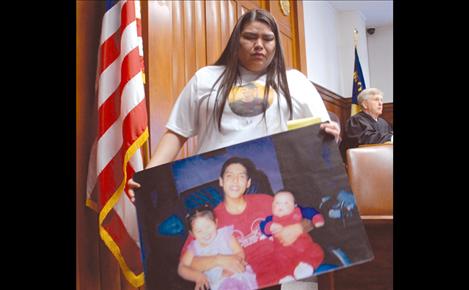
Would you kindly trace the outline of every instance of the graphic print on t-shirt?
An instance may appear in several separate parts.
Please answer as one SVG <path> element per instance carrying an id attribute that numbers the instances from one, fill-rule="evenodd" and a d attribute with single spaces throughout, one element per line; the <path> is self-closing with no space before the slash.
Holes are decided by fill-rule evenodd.
<path id="1" fill-rule="evenodd" d="M 233 231 L 233 235 L 238 241 L 243 248 L 245 248 L 253 244 L 254 244 L 260 240 L 264 239 L 265 237 L 263 238 L 263 234 L 260 229 L 260 224 L 263 220 L 261 218 L 257 218 L 252 222 L 251 226 L 251 230 L 250 233 L 245 234 L 241 231 L 236 229 Z"/>
<path id="2" fill-rule="evenodd" d="M 247 117 L 252 117 L 263 113 L 263 107 L 269 108 L 276 94 L 275 90 L 270 89 L 266 103 L 264 100 L 264 96 L 265 84 L 255 81 L 238 86 L 235 86 L 231 89 L 228 100 L 229 105 L 232 111 L 236 114 L 240 116 Z"/>

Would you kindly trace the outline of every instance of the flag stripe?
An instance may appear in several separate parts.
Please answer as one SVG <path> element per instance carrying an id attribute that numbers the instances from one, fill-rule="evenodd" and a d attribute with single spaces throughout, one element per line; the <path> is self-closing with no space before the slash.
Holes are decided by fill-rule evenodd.
<path id="1" fill-rule="evenodd" d="M 100 120 L 98 136 L 101 137 L 117 119 L 120 116 L 125 116 L 131 108 L 124 102 L 125 109 L 121 109 L 121 96 L 122 92 L 127 86 L 132 86 L 126 90 L 130 91 L 131 97 L 126 99 L 132 100 L 133 98 L 138 99 L 137 102 L 140 102 L 144 94 L 143 89 L 132 92 L 131 90 L 141 87 L 140 81 L 129 83 L 135 76 L 139 75 L 141 71 L 140 58 L 137 47 L 125 57 L 122 63 L 121 84 L 125 84 L 125 86 L 121 85 L 115 91 L 102 105 L 99 109 L 99 118 Z"/>
<path id="2" fill-rule="evenodd" d="M 134 49 L 138 47 L 138 37 L 134 34 L 136 34 L 136 22 L 134 22 L 127 26 L 122 35 L 121 42 L 121 53 L 117 59 L 113 62 L 105 69 L 104 69 L 99 78 L 98 105 L 100 107 L 112 93 L 119 87 L 120 83 L 120 78 L 121 74 L 120 70 L 122 66 L 123 58 Z"/>
<path id="3" fill-rule="evenodd" d="M 100 52 L 101 56 L 101 61 L 99 67 L 99 73 L 101 73 L 113 62 L 118 58 L 121 53 L 120 51 L 121 47 L 120 48 L 121 43 L 126 43 L 125 38 L 123 42 L 120 40 L 122 32 L 133 22 L 137 20 L 133 6 L 131 3 L 125 3 L 123 6 L 123 14 L 118 29 L 111 35 L 102 43 Z M 136 23 L 135 24 L 137 27 L 142 24 Z M 140 30 L 141 32 L 141 27 L 136 31 Z M 131 30 L 130 34 L 134 34 Z M 137 36 L 140 36 L 137 32 Z"/>
<path id="4" fill-rule="evenodd" d="M 113 131 L 116 134 L 115 139 L 124 136 L 124 139 L 120 138 L 120 141 L 124 140 L 128 140 L 128 142 L 124 142 L 117 152 L 110 159 L 108 152 L 104 150 L 100 153 L 98 152 L 98 164 L 101 164 L 99 162 L 105 163 L 109 158 L 109 160 L 101 171 L 100 169 L 98 180 L 99 180 L 100 204 L 103 205 L 111 196 L 123 178 L 123 172 L 120 170 L 116 171 L 114 168 L 119 168 L 121 163 L 123 164 L 124 155 L 129 148 L 142 133 L 146 128 L 146 126 L 134 126 L 137 124 L 146 124 L 147 120 L 146 115 L 145 101 L 142 101 L 128 114 L 121 126 L 113 126 L 119 122 L 116 122 L 112 127 L 117 129 L 122 128 L 122 132 Z M 114 143 L 108 144 L 98 148 L 114 148 L 116 147 Z M 107 156 L 107 160 L 99 159 L 102 156 Z M 104 140 L 103 136 L 100 140 Z M 111 140 L 110 138 L 106 140 Z"/>
<path id="5" fill-rule="evenodd" d="M 134 140 L 138 138 L 147 128 L 147 126 L 143 126 L 142 124 L 147 122 L 146 109 L 144 100 L 142 101 L 130 112 L 124 120 L 123 127 L 123 135 L 125 141 L 129 140 L 125 145 L 130 146 L 133 142 L 129 141 Z"/>
<path id="6" fill-rule="evenodd" d="M 119 57 L 120 53 L 120 33 L 115 33 L 107 39 L 102 45 L 100 51 L 101 58 L 100 59 L 99 68 L 98 73 L 100 74 L 106 69 Z"/>
<path id="7" fill-rule="evenodd" d="M 124 88 L 122 92 L 122 100 L 124 100 L 121 110 L 123 115 L 127 115 L 135 108 L 144 100 L 144 89 L 141 85 L 142 79 L 141 72 L 136 73 L 127 83 Z"/>
<path id="8" fill-rule="evenodd" d="M 134 2 L 127 2 L 123 4 L 123 5 L 121 17 L 121 26 L 120 24 L 121 33 L 123 33 L 123 31 L 128 25 L 136 20 L 135 7 Z"/>
<path id="9" fill-rule="evenodd" d="M 128 134 L 124 135 L 124 139 L 128 140 L 127 145 L 128 147 L 137 138 L 138 134 L 141 134 L 146 126 L 147 121 L 145 103 L 143 99 L 125 115 L 135 118 L 136 125 L 145 124 L 136 128 L 132 128 L 132 124 L 125 124 L 125 119 L 123 126 L 121 119 L 117 118 L 115 122 L 109 128 L 101 137 L 98 141 L 97 162 L 97 174 L 101 174 L 102 170 L 106 167 L 111 160 L 116 155 L 123 143 L 122 133 L 131 132 L 135 131 L 134 134 Z M 124 110 L 128 111 L 132 104 L 122 106 Z M 140 94 L 143 98 L 144 91 L 140 89 Z M 134 77 L 135 81 L 139 79 L 139 77 Z M 123 96 L 127 96 L 127 91 Z M 121 128 L 126 129 L 121 132 Z M 137 101 L 135 98 L 131 101 Z M 143 116 L 138 114 L 146 114 Z"/>
<path id="10" fill-rule="evenodd" d="M 100 45 L 101 45 L 113 34 L 119 29 L 121 20 L 120 13 L 121 13 L 121 9 L 122 3 L 118 3 L 114 5 L 113 4 L 112 8 L 108 9 L 104 15 L 102 22 L 101 36 L 100 41 Z"/>
<path id="11" fill-rule="evenodd" d="M 104 207 L 105 205 L 115 192 L 119 185 L 123 179 L 123 173 L 121 170 L 117 170 L 114 168 L 120 168 L 123 163 L 123 155 L 126 153 L 121 149 L 115 156 L 100 173 L 98 177 L 98 184 L 97 184 L 99 192 L 99 206 Z"/>
<path id="12" fill-rule="evenodd" d="M 122 139 L 123 137 L 121 133 L 122 123 L 122 119 L 118 118 L 107 131 L 102 135 L 98 141 L 97 154 L 97 173 L 101 174 L 102 170 L 108 165 L 112 158 L 117 155 L 117 153 L 121 148 L 122 143 L 123 143 Z"/>
<path id="13" fill-rule="evenodd" d="M 123 145 L 109 161 L 100 173 L 98 178 L 99 182 L 100 200 L 100 204 L 103 205 L 108 200 L 123 177 L 122 171 L 116 171 L 113 169 L 123 163 L 123 158 L 126 151 L 133 142 L 147 128 L 141 125 L 140 128 L 135 128 L 133 122 L 143 123 L 146 122 L 146 118 L 145 103 L 142 101 L 134 110 L 129 113 L 122 126 L 122 132 L 125 140 L 130 140 L 129 142 Z M 103 152 L 98 158 L 108 152 Z M 115 144 L 108 144 L 109 148 Z"/>

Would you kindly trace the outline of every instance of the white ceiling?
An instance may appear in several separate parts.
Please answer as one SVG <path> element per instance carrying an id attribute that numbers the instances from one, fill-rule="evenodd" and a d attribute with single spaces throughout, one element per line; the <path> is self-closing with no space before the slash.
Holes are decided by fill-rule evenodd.
<path id="1" fill-rule="evenodd" d="M 387 1 L 328 1 L 336 10 L 341 11 L 360 11 L 363 16 L 364 16 L 366 25 L 367 28 L 385 26 L 393 24 L 393 0 L 389 0 Z"/>

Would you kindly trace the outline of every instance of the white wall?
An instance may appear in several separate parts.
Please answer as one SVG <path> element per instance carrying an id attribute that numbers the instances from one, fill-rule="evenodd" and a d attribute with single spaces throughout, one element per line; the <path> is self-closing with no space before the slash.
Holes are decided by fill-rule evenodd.
<path id="1" fill-rule="evenodd" d="M 339 41 L 339 55 L 341 71 L 340 82 L 340 89 L 342 97 L 351 97 L 353 88 L 353 77 L 355 56 L 354 51 L 354 29 L 358 30 L 358 36 L 357 51 L 366 87 L 369 87 L 370 82 L 368 64 L 368 54 L 366 36 L 366 32 L 365 19 L 361 13 L 357 11 L 338 12 L 338 23 L 339 31 L 338 29 Z"/>
<path id="2" fill-rule="evenodd" d="M 392 26 L 386 27 L 377 27 L 372 39 L 367 40 L 369 36 L 366 32 L 365 17 L 358 11 L 349 11 L 339 12 L 327 1 L 303 1 L 307 70 L 309 79 L 330 90 L 344 97 L 351 97 L 353 84 L 352 80 L 354 65 L 354 28 L 358 30 L 359 34 L 357 49 L 365 81 L 366 87 L 378 87 L 384 92 L 384 102 L 393 102 L 392 89 L 393 84 L 392 73 Z"/>
<path id="3" fill-rule="evenodd" d="M 341 74 L 338 56 L 337 21 L 337 14 L 334 8 L 326 1 L 303 1 L 304 14 L 305 42 L 306 46 L 308 78 L 318 84 L 336 93 L 341 95 L 340 85 L 338 76 Z"/>
<path id="4" fill-rule="evenodd" d="M 380 89 L 384 95 L 384 103 L 393 102 L 393 28 L 392 24 L 387 26 L 377 27 L 374 34 L 368 36 L 368 54 L 370 74 L 370 85 L 367 87 L 375 87 Z"/>

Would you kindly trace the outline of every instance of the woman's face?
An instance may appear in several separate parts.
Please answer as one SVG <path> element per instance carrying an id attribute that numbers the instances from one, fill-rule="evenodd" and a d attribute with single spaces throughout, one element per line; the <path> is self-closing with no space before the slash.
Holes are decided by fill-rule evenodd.
<path id="1" fill-rule="evenodd" d="M 248 70 L 254 72 L 263 72 L 271 62 L 275 53 L 276 46 L 275 43 L 275 36 L 268 25 L 262 22 L 256 21 L 252 21 L 244 26 L 243 30 L 241 32 L 240 39 L 239 60 L 242 66 Z"/>

